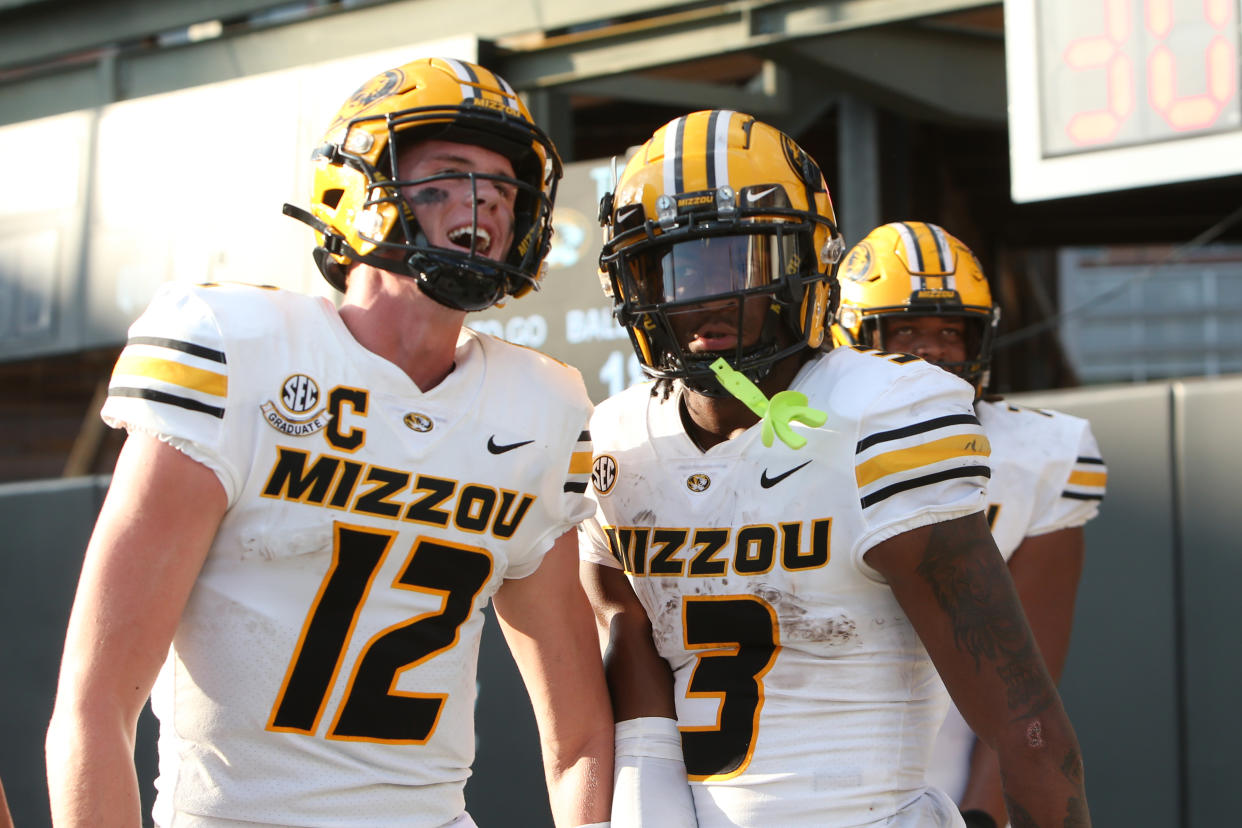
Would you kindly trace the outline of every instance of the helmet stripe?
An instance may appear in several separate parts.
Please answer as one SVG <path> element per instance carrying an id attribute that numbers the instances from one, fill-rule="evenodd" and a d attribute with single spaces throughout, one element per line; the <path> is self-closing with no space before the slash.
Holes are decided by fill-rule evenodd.
<path id="1" fill-rule="evenodd" d="M 445 57 L 444 61 L 452 68 L 458 79 L 461 89 L 463 102 L 480 96 L 474 84 L 478 83 L 478 79 L 471 67 L 458 60 Z"/>
<path id="2" fill-rule="evenodd" d="M 944 273 L 951 273 L 953 270 L 953 254 L 945 231 L 937 225 L 928 223 L 927 226 L 931 232 L 937 247 L 937 251 L 940 267 L 940 271 Z"/>
<path id="3" fill-rule="evenodd" d="M 721 114 L 721 110 L 714 110 L 709 114 L 707 129 L 706 169 L 705 169 L 707 189 L 711 190 L 717 188 L 718 141 L 717 132 Z M 726 125 L 728 121 L 726 117 L 725 121 Z"/>
<path id="4" fill-rule="evenodd" d="M 729 157 L 729 131 L 735 112 L 731 110 L 718 110 L 713 112 L 709 124 L 709 138 L 711 142 L 708 161 L 708 188 L 712 189 L 723 186 L 730 186 L 729 169 L 728 165 Z"/>
<path id="5" fill-rule="evenodd" d="M 898 232 L 904 248 L 905 258 L 911 267 L 911 272 L 923 273 L 925 269 L 921 247 L 915 229 L 908 224 L 903 222 L 898 222 L 893 225 Z"/>
<path id="6" fill-rule="evenodd" d="M 497 74 L 493 73 L 493 77 L 497 82 L 498 86 L 506 93 L 507 97 L 506 103 L 513 109 L 519 109 L 516 92 L 504 78 Z"/>
<path id="7" fill-rule="evenodd" d="M 900 243 L 904 249 L 904 257 L 911 274 L 911 292 L 922 290 L 926 286 L 924 277 L 921 275 L 923 270 L 922 252 L 913 228 L 902 222 L 894 222 L 891 226 L 897 231 Z"/>
<path id="8" fill-rule="evenodd" d="M 940 269 L 944 276 L 944 288 L 951 290 L 956 290 L 956 283 L 954 255 L 947 233 L 937 225 L 928 223 L 928 227 L 931 231 L 937 246 L 937 253 L 940 264 Z"/>
<path id="9" fill-rule="evenodd" d="M 686 118 L 683 116 L 676 119 L 666 127 L 664 136 L 663 183 L 663 190 L 665 194 L 673 195 L 684 191 L 684 177 L 682 165 L 682 140 Z"/>

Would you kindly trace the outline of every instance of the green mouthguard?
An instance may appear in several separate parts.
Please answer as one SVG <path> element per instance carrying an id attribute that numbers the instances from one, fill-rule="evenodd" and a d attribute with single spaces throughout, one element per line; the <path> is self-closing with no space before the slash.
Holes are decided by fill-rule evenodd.
<path id="1" fill-rule="evenodd" d="M 745 376 L 731 367 L 724 358 L 719 358 L 709 366 L 722 386 L 732 395 L 744 404 L 761 419 L 761 439 L 765 447 L 772 447 L 774 436 L 796 451 L 806 444 L 806 439 L 792 430 L 790 423 L 794 420 L 816 429 L 827 422 L 827 412 L 809 407 L 806 395 L 800 392 L 789 390 L 779 392 L 769 401 L 759 388 Z"/>

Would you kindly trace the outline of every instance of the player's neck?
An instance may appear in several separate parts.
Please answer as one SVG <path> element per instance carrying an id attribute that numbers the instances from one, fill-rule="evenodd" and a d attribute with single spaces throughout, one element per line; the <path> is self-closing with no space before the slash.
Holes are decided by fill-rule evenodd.
<path id="1" fill-rule="evenodd" d="M 710 396 L 699 394 L 688 389 L 680 396 L 679 411 L 683 425 L 689 438 L 704 452 L 716 445 L 739 436 L 752 426 L 759 422 L 759 417 L 739 400 L 731 396 Z M 809 350 L 803 350 L 778 362 L 767 376 L 758 383 L 765 396 L 770 398 L 778 392 L 788 389 L 800 368 L 814 354 Z"/>
<path id="2" fill-rule="evenodd" d="M 424 393 L 435 387 L 453 371 L 457 342 L 466 313 L 442 306 L 421 292 L 413 280 L 362 265 L 352 272 L 340 315 L 353 336 L 364 347 L 398 366 Z"/>

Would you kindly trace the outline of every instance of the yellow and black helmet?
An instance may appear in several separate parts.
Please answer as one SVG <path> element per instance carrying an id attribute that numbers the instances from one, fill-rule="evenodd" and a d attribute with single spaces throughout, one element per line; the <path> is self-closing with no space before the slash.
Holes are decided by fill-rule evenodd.
<path id="1" fill-rule="evenodd" d="M 888 223 L 873 230 L 847 253 L 840 269 L 841 300 L 833 330 L 834 344 L 869 347 L 884 350 L 882 319 L 897 316 L 958 316 L 967 319 L 967 362 L 939 364 L 962 377 L 981 391 L 987 384 L 994 338 L 1000 311 L 993 304 L 988 282 L 977 259 L 965 244 L 933 223 L 909 221 Z"/>
<path id="2" fill-rule="evenodd" d="M 836 297 L 834 268 L 844 249 L 827 186 L 818 165 L 788 136 L 746 114 L 725 110 L 691 112 L 664 125 L 630 157 L 612 192 L 602 199 L 600 215 L 605 237 L 599 264 L 604 291 L 614 301 L 614 315 L 628 331 L 643 371 L 655 379 L 681 379 L 700 393 L 724 395 L 708 365 L 721 355 L 756 382 L 768 373 L 775 362 L 801 349 L 824 347 Z M 744 300 L 756 294 L 769 297 L 770 309 L 757 344 L 744 348 L 741 336 L 733 353 L 692 354 L 682 348 L 673 330 L 669 315 L 711 302 L 736 302 L 740 335 Z M 695 270 L 709 261 L 712 265 L 707 277 Z"/>
<path id="3" fill-rule="evenodd" d="M 316 229 L 315 261 L 328 282 L 344 292 L 346 271 L 352 262 L 364 262 L 417 279 L 425 293 L 446 306 L 469 311 L 487 308 L 509 296 L 522 296 L 537 285 L 551 236 L 551 214 L 562 166 L 551 140 L 537 127 L 513 88 L 501 77 L 478 65 L 449 58 L 424 58 L 384 72 L 367 81 L 342 105 L 313 156 L 314 170 L 310 213 L 288 204 L 284 211 Z M 473 248 L 454 249 L 430 246 L 401 190 L 417 184 L 448 177 L 494 180 L 513 186 L 516 193 L 512 248 L 498 261 L 476 254 Z M 406 146 L 432 139 L 477 145 L 505 156 L 513 166 L 515 178 L 467 172 L 447 173 L 416 181 L 398 180 L 398 158 Z"/>

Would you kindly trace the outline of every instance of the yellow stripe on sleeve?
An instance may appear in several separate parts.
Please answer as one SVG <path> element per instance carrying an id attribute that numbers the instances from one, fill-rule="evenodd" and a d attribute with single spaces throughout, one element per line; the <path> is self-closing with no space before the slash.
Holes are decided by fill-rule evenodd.
<path id="1" fill-rule="evenodd" d="M 123 355 L 118 361 L 112 375 L 135 375 L 165 382 L 195 391 L 222 397 L 227 396 L 228 382 L 226 375 L 172 361 L 149 357 Z"/>
<path id="2" fill-rule="evenodd" d="M 569 474 L 583 474 L 590 473 L 592 469 L 592 452 L 572 452 L 569 470 Z"/>
<path id="3" fill-rule="evenodd" d="M 1107 479 L 1107 472 L 1095 472 L 1075 471 L 1070 474 L 1067 484 L 1072 485 L 1094 487 L 1105 487 Z"/>
<path id="4" fill-rule="evenodd" d="M 956 457 L 977 456 L 987 457 L 990 453 L 990 445 L 983 435 L 955 435 L 943 439 L 875 456 L 856 467 L 856 477 L 859 488 L 864 487 L 884 477 L 918 468 Z"/>

